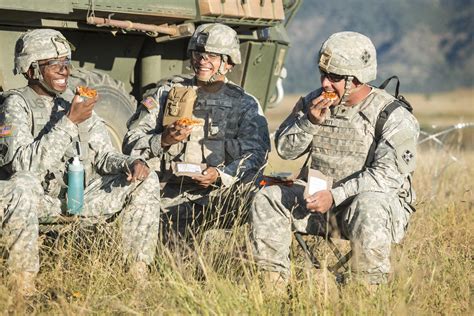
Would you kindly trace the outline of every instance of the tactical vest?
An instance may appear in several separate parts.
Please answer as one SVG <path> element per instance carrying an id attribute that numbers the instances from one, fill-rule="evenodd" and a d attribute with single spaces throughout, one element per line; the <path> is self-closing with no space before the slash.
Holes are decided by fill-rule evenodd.
<path id="1" fill-rule="evenodd" d="M 356 106 L 350 107 L 339 105 L 332 108 L 330 116 L 319 126 L 318 131 L 313 137 L 311 152 L 311 168 L 316 169 L 328 176 L 333 178 L 335 184 L 357 176 L 360 171 L 364 169 L 365 164 L 369 150 L 374 139 L 375 123 L 377 117 L 379 113 L 387 104 L 391 102 L 391 99 L 383 96 L 379 98 L 377 93 L 373 90 L 367 100 Z"/>
<path id="2" fill-rule="evenodd" d="M 241 88 L 230 83 L 226 83 L 218 93 L 208 93 L 198 90 L 198 94 L 193 111 L 193 117 L 204 120 L 204 126 L 194 126 L 191 134 L 187 142 L 179 143 L 171 146 L 164 156 L 164 164 L 166 169 L 170 171 L 171 161 L 183 161 L 193 163 L 205 163 L 209 166 L 217 167 L 229 162 L 231 158 L 226 153 L 226 139 L 231 139 L 236 137 L 238 130 L 238 122 L 240 115 L 238 112 L 239 106 L 239 102 L 244 93 Z"/>
<path id="3" fill-rule="evenodd" d="M 5 98 L 13 94 L 21 96 L 30 110 L 31 116 L 30 118 L 31 132 L 35 140 L 41 139 L 42 135 L 47 134 L 62 117 L 66 112 L 58 110 L 60 106 L 66 110 L 70 103 L 61 98 L 56 98 L 52 107 L 45 99 L 37 95 L 29 86 L 23 88 L 11 90 L 4 94 Z M 92 163 L 94 153 L 90 150 L 88 145 L 89 137 L 89 120 L 78 125 L 79 133 L 78 138 L 73 140 L 72 145 L 66 150 L 65 154 L 61 159 L 65 163 L 53 170 L 48 170 L 48 174 L 45 175 L 45 182 L 43 183 L 47 192 L 59 192 L 59 186 L 65 187 L 64 181 L 67 162 L 73 157 L 80 154 L 80 159 L 85 168 L 86 180 L 93 174 L 93 168 Z M 72 95 L 67 95 L 67 97 L 72 97 Z M 55 179 L 58 181 L 50 181 Z"/>
<path id="4" fill-rule="evenodd" d="M 43 129 L 48 122 L 51 114 L 51 110 L 47 104 L 45 104 L 45 100 L 37 95 L 30 87 L 27 86 L 19 89 L 13 89 L 6 92 L 3 96 L 6 98 L 11 95 L 18 95 L 23 99 L 30 109 L 32 115 L 30 123 L 32 127 L 32 135 L 36 138 Z"/>

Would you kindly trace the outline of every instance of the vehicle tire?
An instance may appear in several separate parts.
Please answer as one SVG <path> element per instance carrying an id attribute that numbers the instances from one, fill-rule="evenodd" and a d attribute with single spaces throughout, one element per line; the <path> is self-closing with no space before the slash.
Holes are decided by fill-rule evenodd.
<path id="1" fill-rule="evenodd" d="M 114 146 L 117 150 L 121 151 L 123 139 L 127 131 L 126 123 L 135 111 L 137 102 L 134 97 L 129 94 L 125 89 L 124 83 L 113 78 L 109 75 L 96 70 L 88 70 L 81 68 L 75 68 L 71 73 L 69 79 L 69 86 L 73 89 L 80 85 L 85 85 L 97 90 L 99 98 L 94 108 L 94 110 L 105 122 Z"/>

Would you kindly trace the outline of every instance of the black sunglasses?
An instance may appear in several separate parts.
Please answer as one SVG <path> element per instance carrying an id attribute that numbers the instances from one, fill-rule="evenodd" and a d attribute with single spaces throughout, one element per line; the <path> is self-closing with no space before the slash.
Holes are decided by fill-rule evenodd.
<path id="1" fill-rule="evenodd" d="M 319 69 L 321 77 L 323 78 L 324 77 L 329 78 L 327 79 L 331 82 L 339 82 L 347 78 L 347 76 L 343 75 L 333 74 L 335 73 L 329 73 L 324 71 L 320 69 Z"/>

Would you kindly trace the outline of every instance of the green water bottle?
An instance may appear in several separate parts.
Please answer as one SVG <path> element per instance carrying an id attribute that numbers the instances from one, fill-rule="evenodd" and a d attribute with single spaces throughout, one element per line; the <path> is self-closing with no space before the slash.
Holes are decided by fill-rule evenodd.
<path id="1" fill-rule="evenodd" d="M 84 197 L 84 168 L 78 157 L 76 156 L 71 164 L 69 164 L 68 171 L 68 179 L 67 200 L 68 212 L 73 215 L 77 215 L 81 213 L 83 207 Z"/>

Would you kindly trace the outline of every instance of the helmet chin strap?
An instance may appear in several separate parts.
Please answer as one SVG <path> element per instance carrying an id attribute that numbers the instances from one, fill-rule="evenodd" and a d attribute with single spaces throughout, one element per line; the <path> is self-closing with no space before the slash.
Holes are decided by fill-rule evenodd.
<path id="1" fill-rule="evenodd" d="M 345 84 L 343 97 L 341 98 L 339 104 L 337 105 L 345 105 L 351 91 L 351 85 L 354 78 L 354 76 L 347 76 L 347 78 L 345 80 Z"/>

